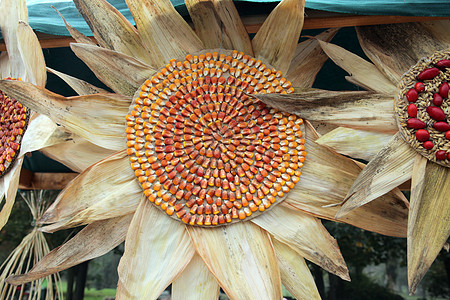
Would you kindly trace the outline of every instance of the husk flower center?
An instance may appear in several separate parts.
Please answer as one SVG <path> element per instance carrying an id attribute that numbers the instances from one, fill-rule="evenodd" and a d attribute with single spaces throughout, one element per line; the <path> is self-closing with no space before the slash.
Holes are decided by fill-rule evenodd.
<path id="1" fill-rule="evenodd" d="M 224 225 L 256 216 L 284 199 L 285 195 L 298 182 L 305 155 L 302 128 L 303 120 L 293 115 L 276 111 L 248 95 L 256 93 L 288 93 L 293 91 L 290 84 L 281 73 L 267 67 L 260 61 L 238 52 L 222 50 L 220 54 L 215 51 L 186 56 L 184 60 L 173 60 L 143 84 L 138 92 L 127 116 L 127 152 L 130 158 L 132 168 L 148 199 L 171 216 L 190 225 L 205 226 Z"/>

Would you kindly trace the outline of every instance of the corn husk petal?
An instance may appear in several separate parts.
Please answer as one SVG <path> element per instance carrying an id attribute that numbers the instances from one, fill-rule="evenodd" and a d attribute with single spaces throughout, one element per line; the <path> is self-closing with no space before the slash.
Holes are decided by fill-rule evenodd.
<path id="1" fill-rule="evenodd" d="M 331 91 L 316 89 L 308 89 L 306 90 L 300 90 L 292 94 L 256 94 L 254 96 L 270 106 L 280 110 L 296 114 L 303 118 L 313 121 L 325 122 L 330 124 L 358 129 L 388 133 L 394 133 L 399 130 L 395 122 L 394 113 L 391 96 L 377 93 L 362 91 Z"/>
<path id="2" fill-rule="evenodd" d="M 412 178 L 411 207 L 408 225 L 408 280 L 410 293 L 414 293 L 419 283 L 445 244 L 450 234 L 450 203 L 449 199 L 450 183 L 450 174 L 449 169 L 429 161 L 417 153 L 416 156 Z"/>
<path id="3" fill-rule="evenodd" d="M 75 39 L 76 42 L 81 43 L 95 45 L 95 43 L 89 38 L 70 25 L 65 19 L 63 16 L 56 8 L 52 6 L 62 19 L 66 27 L 73 39 Z"/>
<path id="4" fill-rule="evenodd" d="M 121 151 L 91 166 L 69 183 L 47 210 L 41 219 L 41 223 L 56 223 L 45 227 L 42 230 L 51 232 L 63 228 L 71 227 L 83 224 L 91 223 L 95 221 L 119 216 L 131 213 L 136 209 L 139 200 L 143 195 L 141 188 L 136 180 L 133 172 L 129 166 L 129 161 L 125 151 Z"/>
<path id="5" fill-rule="evenodd" d="M 0 228 L 1 230 L 8 220 L 13 206 L 15 202 L 16 195 L 19 183 L 20 173 L 22 166 L 23 160 L 23 156 L 16 159 L 13 167 L 1 178 L 3 187 L 5 203 L 4 202 L 3 206 L 0 211 Z M 0 202 L 1 203 L 3 199 L 3 194 Z"/>
<path id="6" fill-rule="evenodd" d="M 244 222 L 218 228 L 207 228 L 187 227 L 197 251 L 200 255 L 208 268 L 218 281 L 220 285 L 227 295 L 232 299 L 281 299 L 281 281 L 275 254 L 268 233 L 256 225 L 250 222 Z"/>
<path id="7" fill-rule="evenodd" d="M 125 124 L 124 117 L 127 113 L 131 102 L 131 98 L 115 94 L 99 94 L 70 97 L 66 98 L 29 83 L 12 80 L 0 80 L 0 88 L 10 96 L 17 99 L 21 99 L 21 103 L 33 110 L 48 117 L 58 124 L 64 126 L 67 130 L 80 136 L 99 146 L 110 149 L 120 150 L 124 148 L 124 142 L 123 137 L 125 130 Z"/>
<path id="8" fill-rule="evenodd" d="M 296 49 L 301 30 L 303 26 L 304 18 L 304 0 L 283 0 L 277 5 L 264 22 L 252 41 L 255 56 L 279 70 L 286 73 L 295 54 Z"/>
<path id="9" fill-rule="evenodd" d="M 335 240 L 327 231 L 318 219 L 293 208 L 286 206 L 277 206 L 257 218 L 252 219 L 252 222 L 266 230 L 276 239 L 288 245 L 301 256 L 318 265 L 329 272 L 338 276 L 345 280 L 350 280 L 347 267 Z"/>
<path id="10" fill-rule="evenodd" d="M 17 285 L 35 280 L 66 269 L 85 261 L 98 257 L 110 251 L 122 242 L 125 238 L 127 230 L 132 218 L 132 214 L 110 219 L 98 221 L 88 225 L 84 228 L 75 236 L 63 245 L 56 248 L 49 253 L 30 270 L 27 274 L 11 276 L 7 280 L 7 282 Z"/>
<path id="11" fill-rule="evenodd" d="M 340 153 L 356 159 L 362 159 L 367 161 L 371 160 L 388 141 L 392 138 L 392 134 L 381 133 L 354 129 L 343 127 L 339 127 L 321 136 L 316 142 L 318 144 L 329 147 Z"/>
<path id="12" fill-rule="evenodd" d="M 320 41 L 319 42 L 322 48 L 331 59 L 339 66 L 350 74 L 352 79 L 352 82 L 366 89 L 381 93 L 384 93 L 388 95 L 395 95 L 396 87 L 389 79 L 385 77 L 383 73 L 377 69 L 375 65 L 348 51 L 343 48 L 333 44 Z"/>
<path id="13" fill-rule="evenodd" d="M 315 80 L 317 74 L 320 70 L 325 62 L 329 57 L 324 53 L 317 40 L 323 40 L 328 42 L 332 39 L 339 29 L 340 28 L 333 28 L 325 31 L 316 36 L 297 45 L 294 56 L 285 77 L 291 82 L 293 86 L 303 88 L 308 88 L 312 86 Z"/>
<path id="14" fill-rule="evenodd" d="M 177 12 L 169 0 L 125 0 L 128 6 L 136 23 L 137 28 L 142 38 L 144 45 L 150 53 L 149 58 L 151 61 L 150 65 L 158 68 L 168 63 L 170 59 L 183 58 L 186 54 L 196 52 L 204 49 L 203 44 L 191 28 Z"/>
<path id="15" fill-rule="evenodd" d="M 416 152 L 405 142 L 398 132 L 389 142 L 369 163 L 359 175 L 348 192 L 345 202 L 337 215 L 338 218 L 344 215 L 350 211 L 367 203 L 385 194 L 406 181 L 411 178 L 413 163 Z"/>
<path id="16" fill-rule="evenodd" d="M 144 82 L 144 81 L 157 71 L 145 63 L 143 63 L 130 56 L 111 50 L 91 45 L 85 44 L 72 43 L 71 46 L 72 51 L 92 70 L 99 80 L 109 87 L 115 92 L 124 95 L 132 96 L 136 91 Z"/>
<path id="17" fill-rule="evenodd" d="M 146 199 L 141 201 L 131 223 L 126 237 L 125 250 L 118 266 L 119 280 L 116 299 L 156 299 L 164 290 L 183 270 L 188 265 L 195 253 L 195 250 L 186 231 L 184 224 L 170 218 L 163 212 L 157 208 L 149 201 Z"/>
<path id="18" fill-rule="evenodd" d="M 272 240 L 277 259 L 283 285 L 292 295 L 295 299 L 321 299 L 320 295 L 318 291 L 313 277 L 304 259 L 289 246 L 275 239 Z"/>
<path id="19" fill-rule="evenodd" d="M 85 81 L 71 76 L 66 74 L 47 67 L 47 71 L 57 76 L 65 82 L 79 95 L 86 95 L 100 93 L 107 93 L 107 91 L 103 89 L 96 87 Z"/>
<path id="20" fill-rule="evenodd" d="M 171 299 L 176 300 L 195 300 L 199 299 L 206 300 L 218 300 L 220 287 L 215 278 L 207 268 L 200 256 L 196 254 L 180 275 L 172 284 L 172 290 Z"/>
<path id="21" fill-rule="evenodd" d="M 409 70 L 411 66 L 415 65 L 418 60 L 431 54 L 435 51 L 450 48 L 450 41 L 444 42 L 433 36 L 420 22 L 410 23 L 392 24 L 357 27 L 357 33 L 361 46 L 365 53 L 369 58 L 388 79 L 397 85 L 402 75 Z M 449 39 L 450 39 L 449 31 L 450 27 L 447 20 L 447 28 L 446 32 L 439 32 Z"/>

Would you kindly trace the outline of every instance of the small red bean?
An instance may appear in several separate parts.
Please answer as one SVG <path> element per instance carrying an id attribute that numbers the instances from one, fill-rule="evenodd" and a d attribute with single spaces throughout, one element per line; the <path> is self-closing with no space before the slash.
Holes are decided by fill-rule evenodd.
<path id="1" fill-rule="evenodd" d="M 439 93 L 443 98 L 447 98 L 449 93 L 450 87 L 448 83 L 446 82 L 444 82 L 444 84 L 443 82 L 439 88 Z"/>
<path id="2" fill-rule="evenodd" d="M 428 150 L 432 149 L 434 145 L 433 146 L 433 142 L 429 141 L 425 141 L 423 144 L 423 147 Z"/>
<path id="3" fill-rule="evenodd" d="M 422 121 L 418 119 L 414 118 L 411 118 L 407 120 L 407 126 L 408 128 L 417 129 L 425 128 L 426 124 Z"/>
<path id="4" fill-rule="evenodd" d="M 444 160 L 447 156 L 447 154 L 445 150 L 440 150 L 436 152 L 436 159 L 440 160 Z"/>
<path id="5" fill-rule="evenodd" d="M 433 79 L 435 77 L 439 74 L 440 70 L 437 68 L 428 68 L 419 73 L 418 78 L 418 79 L 422 81 L 427 80 Z"/>
<path id="6" fill-rule="evenodd" d="M 436 93 L 433 96 L 433 103 L 435 106 L 439 106 L 442 105 L 443 101 L 443 99 L 440 94 Z"/>
<path id="7" fill-rule="evenodd" d="M 430 135 L 428 131 L 424 129 L 419 129 L 415 134 L 417 139 L 422 142 L 427 141 L 429 139 Z"/>
<path id="8" fill-rule="evenodd" d="M 425 89 L 425 85 L 421 82 L 417 82 L 414 87 L 415 88 L 417 92 L 423 92 Z"/>
<path id="9" fill-rule="evenodd" d="M 413 89 L 408 90 L 406 94 L 406 97 L 409 102 L 416 102 L 418 98 L 418 94 L 417 90 L 416 90 L 412 88 Z"/>
<path id="10" fill-rule="evenodd" d="M 434 106 L 430 106 L 426 108 L 427 113 L 431 116 L 430 117 L 437 121 L 441 121 L 445 120 L 445 114 L 441 108 Z"/>
<path id="11" fill-rule="evenodd" d="M 409 104 L 407 108 L 407 112 L 409 116 L 409 117 L 414 118 L 417 116 L 417 108 L 415 104 L 411 103 L 412 104 Z"/>

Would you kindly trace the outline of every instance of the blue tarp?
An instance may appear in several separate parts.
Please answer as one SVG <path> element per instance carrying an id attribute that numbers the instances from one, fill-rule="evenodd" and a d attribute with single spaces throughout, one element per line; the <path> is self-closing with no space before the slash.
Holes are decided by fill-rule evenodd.
<path id="1" fill-rule="evenodd" d="M 450 0 L 343 0 L 306 0 L 306 8 L 344 13 L 370 15 L 392 15 L 415 16 L 446 16 L 450 17 Z M 51 7 L 52 5 L 59 10 L 70 24 L 86 35 L 91 35 L 90 29 L 76 9 L 75 6 L 71 0 L 27 0 L 29 18 L 29 22 L 32 28 L 41 32 L 56 35 L 69 35 L 60 17 Z M 107 0 L 113 5 L 129 20 L 134 24 L 132 17 L 126 5 L 125 0 Z M 187 13 L 183 0 L 171 0 L 178 11 L 183 15 Z M 263 3 L 278 2 L 274 0 L 241 0 L 239 1 Z"/>

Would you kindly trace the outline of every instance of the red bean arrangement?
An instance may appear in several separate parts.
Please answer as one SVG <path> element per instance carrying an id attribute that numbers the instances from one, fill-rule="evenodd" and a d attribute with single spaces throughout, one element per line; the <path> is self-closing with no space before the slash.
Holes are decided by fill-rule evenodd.
<path id="1" fill-rule="evenodd" d="M 450 68 L 450 59 L 444 59 L 439 61 L 432 66 L 421 71 L 417 76 L 417 82 L 406 93 L 406 98 L 409 103 L 407 109 L 408 119 L 406 123 L 407 127 L 415 130 L 415 136 L 418 141 L 422 143 L 423 148 L 430 150 L 434 148 L 435 144 L 430 137 L 429 126 L 433 128 L 437 131 L 442 132 L 447 140 L 450 140 L 450 129 L 449 118 L 442 108 L 443 103 L 447 103 L 450 89 L 449 83 L 445 81 L 440 83 L 439 86 L 438 91 L 433 94 L 432 104 L 426 107 L 426 112 L 430 118 L 431 122 L 426 120 L 421 120 L 418 116 L 418 108 L 419 106 L 417 102 L 420 94 L 426 92 L 426 83 L 433 80 L 442 72 L 446 71 L 447 68 Z M 441 160 L 450 159 L 450 151 L 440 150 L 438 149 L 435 154 L 437 160 Z"/>

